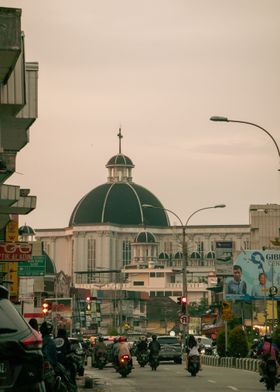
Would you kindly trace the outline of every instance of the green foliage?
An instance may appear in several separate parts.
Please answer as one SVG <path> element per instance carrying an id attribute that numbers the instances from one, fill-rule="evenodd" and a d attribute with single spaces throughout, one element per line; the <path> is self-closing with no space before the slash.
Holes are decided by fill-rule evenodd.
<path id="1" fill-rule="evenodd" d="M 228 342 L 228 352 L 229 356 L 236 357 L 241 357 L 243 358 L 247 356 L 249 350 L 248 346 L 248 342 L 246 333 L 241 326 L 238 326 L 229 331 Z"/>
<path id="2" fill-rule="evenodd" d="M 277 344 L 278 347 L 280 347 L 280 324 L 278 324 L 272 335 L 273 343 Z"/>
<path id="3" fill-rule="evenodd" d="M 117 328 L 113 327 L 109 329 L 108 330 L 108 335 L 113 336 L 117 336 L 119 334 Z"/>
<path id="4" fill-rule="evenodd" d="M 209 308 L 208 304 L 208 300 L 206 298 L 202 298 L 199 303 L 195 302 L 193 302 L 189 303 L 188 308 L 189 315 L 192 317 L 199 317 L 206 312 Z"/>
<path id="5" fill-rule="evenodd" d="M 225 355 L 225 330 L 223 330 L 218 333 L 216 341 L 217 345 L 217 352 L 220 357 L 224 357 Z"/>

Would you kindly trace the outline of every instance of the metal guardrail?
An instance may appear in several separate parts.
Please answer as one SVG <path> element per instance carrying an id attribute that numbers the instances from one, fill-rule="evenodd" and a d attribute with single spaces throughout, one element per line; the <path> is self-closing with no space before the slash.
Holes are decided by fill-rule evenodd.
<path id="1" fill-rule="evenodd" d="M 260 360 L 257 359 L 247 358 L 222 357 L 211 355 L 202 355 L 201 358 L 202 364 L 209 365 L 209 366 L 226 367 L 234 368 L 251 371 L 258 372 Z"/>

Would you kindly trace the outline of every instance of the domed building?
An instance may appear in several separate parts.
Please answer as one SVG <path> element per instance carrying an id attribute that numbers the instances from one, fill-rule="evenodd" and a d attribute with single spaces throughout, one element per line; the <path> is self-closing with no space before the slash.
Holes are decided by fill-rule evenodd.
<path id="1" fill-rule="evenodd" d="M 57 271 L 62 271 L 72 277 L 72 284 L 77 288 L 91 289 L 97 293 L 100 288 L 112 291 L 107 295 L 115 296 L 116 286 L 130 293 L 142 292 L 151 297 L 164 296 L 175 299 L 182 294 L 182 266 L 183 262 L 182 245 L 182 228 L 181 224 L 171 226 L 166 210 L 158 198 L 149 190 L 134 182 L 133 175 L 134 163 L 128 156 L 122 153 L 121 144 L 122 135 L 119 130 L 119 152 L 109 159 L 106 165 L 108 172 L 106 182 L 90 190 L 75 206 L 70 217 L 68 227 L 61 229 L 36 229 L 36 237 L 43 242 L 45 251 L 55 262 Z M 187 237 L 189 254 L 188 261 L 188 288 L 189 302 L 198 301 L 202 298 L 210 298 L 208 287 L 208 276 L 215 274 L 215 245 L 217 241 L 231 243 L 234 249 L 246 248 L 250 241 L 250 232 L 249 225 L 235 225 L 221 226 L 217 225 L 193 226 L 188 223 Z"/>

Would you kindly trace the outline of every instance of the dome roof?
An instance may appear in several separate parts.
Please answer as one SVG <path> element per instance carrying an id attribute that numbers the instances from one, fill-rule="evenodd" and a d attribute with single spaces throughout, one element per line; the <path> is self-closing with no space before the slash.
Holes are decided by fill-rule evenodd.
<path id="1" fill-rule="evenodd" d="M 122 225 L 134 225 L 132 226 L 142 225 L 164 227 L 169 226 L 169 220 L 165 210 L 159 200 L 149 191 L 143 187 L 132 182 L 120 182 L 110 183 L 108 182 L 97 187 L 92 190 L 81 199 L 74 209 L 70 218 L 69 226 L 92 224 L 107 223 Z M 159 208 L 143 208 L 142 204 L 148 204 Z"/>
<path id="2" fill-rule="evenodd" d="M 55 265 L 53 261 L 45 251 L 43 251 L 43 255 L 44 255 L 47 257 L 45 258 L 46 262 L 46 274 L 49 275 L 55 275 L 56 273 L 56 269 Z"/>
<path id="3" fill-rule="evenodd" d="M 180 251 L 176 252 L 176 253 L 174 257 L 176 259 L 183 259 L 184 257 L 183 253 Z"/>
<path id="4" fill-rule="evenodd" d="M 29 226 L 26 225 L 22 226 L 18 229 L 18 231 L 19 235 L 23 236 L 21 235 L 31 236 L 35 235 L 35 234 L 34 230 Z"/>
<path id="5" fill-rule="evenodd" d="M 121 153 L 119 153 L 111 158 L 106 165 L 106 167 L 124 166 L 130 167 L 134 167 L 133 163 L 131 159 L 125 155 Z"/>
<path id="6" fill-rule="evenodd" d="M 140 232 L 137 236 L 135 240 L 135 242 L 140 243 L 155 243 L 156 241 L 155 237 L 152 233 L 148 232 Z"/>

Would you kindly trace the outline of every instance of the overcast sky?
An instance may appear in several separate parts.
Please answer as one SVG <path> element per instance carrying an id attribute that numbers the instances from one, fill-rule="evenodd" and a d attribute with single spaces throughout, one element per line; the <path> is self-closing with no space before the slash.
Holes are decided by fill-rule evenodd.
<path id="1" fill-rule="evenodd" d="M 30 143 L 17 154 L 17 172 L 6 182 L 31 189 L 31 194 L 37 196 L 37 209 L 31 213 L 20 217 L 20 225 L 25 223 L 35 228 L 54 228 L 67 226 L 72 211 L 79 200 L 90 190 L 107 181 L 106 161 L 118 152 L 118 127 L 122 126 L 123 137 L 122 152 L 130 157 L 134 163 L 133 180 L 148 189 L 158 197 L 165 207 L 174 211 L 185 221 L 191 213 L 202 207 L 225 203 L 227 208 L 201 212 L 191 219 L 190 224 L 249 224 L 249 205 L 256 203 L 280 203 L 280 165 L 277 151 L 270 137 L 254 126 L 231 123 L 215 123 L 208 120 L 213 115 L 223 115 L 232 119 L 250 121 L 268 129 L 280 146 L 280 0 L 47 0 L 1 0 L 1 6 L 22 8 L 22 29 L 25 34 L 26 61 L 39 61 L 39 117 L 30 129 Z M 170 216 L 171 223 L 175 223 L 175 218 Z"/>

